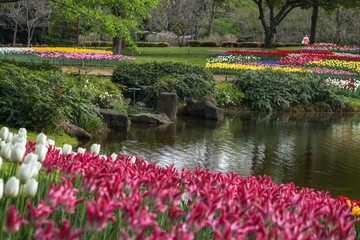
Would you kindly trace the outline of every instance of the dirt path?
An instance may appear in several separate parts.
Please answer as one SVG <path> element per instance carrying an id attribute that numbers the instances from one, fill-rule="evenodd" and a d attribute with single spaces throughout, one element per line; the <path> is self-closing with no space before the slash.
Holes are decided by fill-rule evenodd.
<path id="1" fill-rule="evenodd" d="M 63 72 L 69 72 L 85 74 L 97 75 L 101 75 L 110 76 L 112 75 L 114 69 L 112 68 L 106 68 L 88 67 L 84 67 L 68 66 L 64 66 L 61 68 Z M 227 80 L 225 79 L 229 79 L 230 81 L 231 77 L 230 76 L 222 75 L 213 75 L 214 78 L 217 82 Z"/>

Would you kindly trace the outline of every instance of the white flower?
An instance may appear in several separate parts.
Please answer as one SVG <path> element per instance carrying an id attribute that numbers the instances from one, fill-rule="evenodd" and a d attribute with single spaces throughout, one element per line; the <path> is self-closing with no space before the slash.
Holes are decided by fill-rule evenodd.
<path id="1" fill-rule="evenodd" d="M 5 141 L 6 143 L 11 142 L 13 137 L 13 133 L 9 132 L 7 137 Z"/>
<path id="2" fill-rule="evenodd" d="M 11 153 L 11 161 L 19 163 L 23 161 L 23 158 L 26 150 L 25 145 L 24 145 L 21 143 L 16 143 L 13 147 Z"/>
<path id="3" fill-rule="evenodd" d="M 24 162 L 25 164 L 33 162 L 37 162 L 38 158 L 38 155 L 34 153 L 30 153 L 25 157 Z"/>
<path id="4" fill-rule="evenodd" d="M 27 141 L 25 137 L 21 136 L 18 136 L 18 137 L 15 143 L 14 144 L 14 145 L 18 143 L 23 144 L 21 145 L 26 146 Z"/>
<path id="5" fill-rule="evenodd" d="M 19 137 L 22 137 L 26 139 L 27 137 L 27 130 L 24 128 L 20 128 L 18 132 Z"/>
<path id="6" fill-rule="evenodd" d="M 5 141 L 1 141 L 0 144 L 0 149 L 4 147 L 6 143 Z"/>
<path id="7" fill-rule="evenodd" d="M 35 178 L 38 174 L 41 168 L 42 168 L 42 164 L 41 163 L 36 161 L 37 162 L 32 162 L 28 164 L 32 165 L 33 169 L 33 173 L 32 178 Z"/>
<path id="8" fill-rule="evenodd" d="M 17 142 L 18 134 L 14 134 L 11 140 L 11 143 L 14 144 Z"/>
<path id="9" fill-rule="evenodd" d="M 38 187 L 38 182 L 33 178 L 29 180 L 24 186 L 24 190 L 23 192 L 25 196 L 30 197 L 34 197 L 37 191 Z"/>
<path id="10" fill-rule="evenodd" d="M 6 143 L 1 149 L 0 154 L 3 159 L 6 160 L 10 161 L 11 157 L 12 148 L 12 144 L 10 143 Z"/>
<path id="11" fill-rule="evenodd" d="M 25 184 L 33 177 L 34 173 L 34 169 L 32 164 L 22 164 L 19 169 L 18 175 L 18 179 L 19 179 L 21 184 Z"/>
<path id="12" fill-rule="evenodd" d="M 0 199 L 2 199 L 4 191 L 4 184 L 3 179 L 0 179 Z"/>
<path id="13" fill-rule="evenodd" d="M 51 139 L 48 139 L 46 143 L 46 146 L 49 147 L 50 145 L 55 146 L 55 141 Z"/>
<path id="14" fill-rule="evenodd" d="M 47 137 L 44 133 L 40 133 L 37 137 L 36 139 L 36 143 L 39 144 L 44 144 L 45 146 L 47 138 Z"/>
<path id="15" fill-rule="evenodd" d="M 44 145 L 42 144 L 40 144 L 36 146 L 35 153 L 36 154 L 38 155 L 38 161 L 43 162 L 45 160 L 47 152 L 48 152 L 48 148 Z"/>
<path id="16" fill-rule="evenodd" d="M 59 154 L 62 154 L 62 148 L 59 147 L 55 147 L 56 150 L 59 151 Z"/>
<path id="17" fill-rule="evenodd" d="M 91 146 L 90 153 L 95 153 L 93 154 L 98 155 L 100 151 L 100 144 L 94 144 Z"/>
<path id="18" fill-rule="evenodd" d="M 132 156 L 128 159 L 132 162 L 135 163 L 136 161 L 136 156 Z"/>
<path id="19" fill-rule="evenodd" d="M 84 154 L 86 151 L 86 149 L 84 148 L 79 147 L 77 151 L 77 153 Z"/>
<path id="20" fill-rule="evenodd" d="M 9 129 L 7 127 L 3 127 L 2 129 L 1 127 L 0 133 L 0 137 L 2 140 L 6 140 L 9 132 Z"/>
<path id="21" fill-rule="evenodd" d="M 67 144 L 64 144 L 62 150 L 63 154 L 70 154 L 72 151 L 72 146 Z"/>
<path id="22" fill-rule="evenodd" d="M 17 177 L 12 176 L 6 183 L 4 191 L 6 197 L 9 198 L 13 198 L 17 196 L 19 191 L 19 179 L 15 178 Z"/>
<path id="23" fill-rule="evenodd" d="M 112 153 L 111 156 L 112 160 L 115 161 L 118 155 L 116 153 Z"/>

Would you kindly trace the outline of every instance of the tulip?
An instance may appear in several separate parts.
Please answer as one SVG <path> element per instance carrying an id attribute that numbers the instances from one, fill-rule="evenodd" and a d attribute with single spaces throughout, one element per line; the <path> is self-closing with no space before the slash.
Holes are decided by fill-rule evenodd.
<path id="1" fill-rule="evenodd" d="M 3 127 L 0 131 L 0 137 L 2 140 L 6 140 L 9 133 L 9 129 L 7 127 Z"/>
<path id="2" fill-rule="evenodd" d="M 32 162 L 28 164 L 32 165 L 33 169 L 33 173 L 32 178 L 35 178 L 38 174 L 41 168 L 42 168 L 42 164 L 41 163 L 36 161 L 37 162 Z"/>
<path id="3" fill-rule="evenodd" d="M 51 139 L 48 139 L 46 145 L 48 148 L 50 145 L 55 146 L 55 141 Z"/>
<path id="4" fill-rule="evenodd" d="M 21 184 L 25 184 L 29 181 L 28 180 L 32 178 L 34 174 L 34 169 L 32 164 L 22 164 L 19 169 L 18 175 L 18 179 L 19 179 Z"/>
<path id="5" fill-rule="evenodd" d="M 26 150 L 25 145 L 24 145 L 21 143 L 16 143 L 12 149 L 11 156 L 11 161 L 19 163 L 23 161 L 23 158 Z"/>
<path id="6" fill-rule="evenodd" d="M 72 146 L 67 144 L 65 144 L 64 143 L 63 148 L 62 150 L 63 154 L 70 154 L 72 150 Z"/>
<path id="7" fill-rule="evenodd" d="M 40 133 L 37 137 L 36 139 L 36 143 L 38 144 L 42 144 L 45 145 L 46 143 L 47 137 L 44 133 Z"/>
<path id="8" fill-rule="evenodd" d="M 0 149 L 5 146 L 6 142 L 5 141 L 1 141 L 0 144 Z"/>
<path id="9" fill-rule="evenodd" d="M 21 137 L 19 135 L 15 143 L 14 144 L 14 145 L 18 143 L 22 144 L 25 148 L 26 144 L 27 141 L 25 137 Z"/>
<path id="10" fill-rule="evenodd" d="M 26 197 L 34 197 L 37 191 L 38 187 L 38 182 L 33 178 L 31 178 L 24 186 L 24 190 L 23 192 Z"/>
<path id="11" fill-rule="evenodd" d="M 36 146 L 35 153 L 36 154 L 38 155 L 38 161 L 43 162 L 45 159 L 46 155 L 48 151 L 48 149 L 45 145 L 41 144 L 40 144 Z"/>
<path id="12" fill-rule="evenodd" d="M 84 148 L 79 147 L 77 151 L 77 153 L 84 154 L 86 151 L 86 149 Z"/>
<path id="13" fill-rule="evenodd" d="M 24 128 L 20 128 L 18 132 L 18 134 L 20 137 L 24 137 L 27 138 L 27 130 Z"/>
<path id="14" fill-rule="evenodd" d="M 94 155 L 98 155 L 100 151 L 100 144 L 93 144 L 91 147 L 90 152 L 96 154 Z"/>
<path id="15" fill-rule="evenodd" d="M 116 153 L 112 153 L 111 156 L 112 160 L 115 161 L 118 155 Z"/>
<path id="16" fill-rule="evenodd" d="M 34 153 L 30 153 L 25 157 L 24 162 L 25 164 L 33 162 L 37 162 L 38 158 L 38 155 Z"/>
<path id="17" fill-rule="evenodd" d="M 5 141 L 6 143 L 11 142 L 11 141 L 13 137 L 13 133 L 9 132 Z"/>
<path id="18" fill-rule="evenodd" d="M 17 142 L 17 139 L 19 135 L 18 134 L 14 134 L 11 140 L 11 143 L 14 144 Z"/>
<path id="19" fill-rule="evenodd" d="M 6 197 L 9 198 L 13 198 L 17 196 L 19 191 L 19 179 L 15 178 L 17 177 L 12 176 L 6 183 L 4 191 Z"/>
<path id="20" fill-rule="evenodd" d="M 2 199 L 4 191 L 4 184 L 3 179 L 0 179 L 0 201 Z"/>
<path id="21" fill-rule="evenodd" d="M 12 144 L 11 143 L 10 143 L 5 144 L 1 149 L 0 154 L 3 159 L 6 160 L 10 161 L 11 157 L 12 148 Z"/>
<path id="22" fill-rule="evenodd" d="M 58 147 L 55 147 L 55 149 L 59 151 L 59 154 L 62 154 L 62 148 Z"/>
<path id="23" fill-rule="evenodd" d="M 136 161 L 136 156 L 132 156 L 128 159 L 133 163 L 137 162 Z"/>

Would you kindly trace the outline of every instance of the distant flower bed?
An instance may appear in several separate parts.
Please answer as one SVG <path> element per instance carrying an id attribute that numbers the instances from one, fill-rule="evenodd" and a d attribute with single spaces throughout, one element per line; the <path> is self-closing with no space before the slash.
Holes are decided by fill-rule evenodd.
<path id="1" fill-rule="evenodd" d="M 133 61 L 135 58 L 122 55 L 113 55 L 112 51 L 98 50 L 89 49 L 69 48 L 40 48 L 0 48 L 0 59 L 14 60 L 18 61 L 27 62 L 47 62 L 52 63 L 56 65 L 72 65 L 95 66 L 113 66 L 117 65 L 120 61 Z"/>
<path id="2" fill-rule="evenodd" d="M 0 130 L 1 147 L 0 170 L 0 215 L 1 239 L 183 239 L 356 239 L 358 231 L 356 225 L 360 211 L 359 203 L 342 196 L 335 199 L 327 192 L 317 192 L 312 189 L 296 187 L 293 183 L 276 185 L 269 177 L 241 177 L 234 173 L 222 174 L 196 168 L 193 172 L 185 169 L 179 170 L 170 165 L 163 168 L 134 156 L 118 155 L 114 153 L 110 156 L 100 155 L 100 145 L 94 143 L 88 151 L 80 147 L 76 153 L 72 151 L 72 147 L 66 144 L 61 148 L 57 148 L 54 141 L 49 139 L 42 133 L 38 135 L 35 142 L 27 141 L 26 129 L 20 129 L 18 133 L 12 133 L 5 127 Z"/>

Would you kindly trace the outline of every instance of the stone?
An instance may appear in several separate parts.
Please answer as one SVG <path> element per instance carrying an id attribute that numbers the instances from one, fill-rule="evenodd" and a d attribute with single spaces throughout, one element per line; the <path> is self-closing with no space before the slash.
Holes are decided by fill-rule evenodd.
<path id="1" fill-rule="evenodd" d="M 104 121 L 111 130 L 114 130 L 125 129 L 129 126 L 129 122 L 128 117 L 127 115 L 117 110 L 107 109 L 102 109 L 101 108 L 100 113 L 102 116 Z"/>
<path id="2" fill-rule="evenodd" d="M 142 114 L 134 114 L 130 115 L 131 120 L 132 122 L 143 123 L 155 124 L 156 125 L 172 123 L 168 117 L 166 115 L 162 114 L 156 114 L 144 113 Z"/>
<path id="3" fill-rule="evenodd" d="M 65 122 L 61 122 L 60 125 L 64 129 L 65 133 L 71 136 L 74 136 L 79 139 L 91 139 L 91 135 L 85 130 L 81 128 L 78 126 L 74 125 L 70 123 Z"/>
<path id="4" fill-rule="evenodd" d="M 215 106 L 215 105 L 208 101 L 196 101 L 193 99 L 186 99 L 186 105 L 184 110 L 187 115 L 195 116 L 200 117 L 206 119 L 216 120 L 220 121 L 224 119 L 224 111 L 219 108 Z"/>
<path id="5" fill-rule="evenodd" d="M 279 104 L 279 105 L 282 110 L 286 110 L 286 109 L 290 108 L 290 102 L 286 100 L 282 99 Z"/>
<path id="6" fill-rule="evenodd" d="M 165 113 L 169 118 L 171 121 L 175 121 L 176 120 L 177 106 L 177 95 L 174 93 L 170 93 L 164 92 L 159 95 L 157 102 L 156 110 L 161 113 Z"/>

